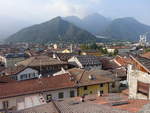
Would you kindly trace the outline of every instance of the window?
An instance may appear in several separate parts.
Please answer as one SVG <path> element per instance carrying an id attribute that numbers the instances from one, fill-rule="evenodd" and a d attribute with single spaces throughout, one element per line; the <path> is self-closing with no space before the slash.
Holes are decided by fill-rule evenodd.
<path id="1" fill-rule="evenodd" d="M 73 89 L 71 92 L 70 90 L 70 97 L 74 97 L 75 95 L 75 93 Z"/>
<path id="2" fill-rule="evenodd" d="M 87 86 L 84 86 L 84 90 L 87 90 Z"/>
<path id="3" fill-rule="evenodd" d="M 17 80 L 17 76 L 12 76 L 12 79 Z"/>
<path id="4" fill-rule="evenodd" d="M 31 78 L 31 74 L 29 72 L 28 77 Z"/>
<path id="5" fill-rule="evenodd" d="M 52 99 L 52 95 L 50 94 L 47 95 L 47 100 L 51 100 Z"/>
<path id="6" fill-rule="evenodd" d="M 149 95 L 149 91 L 150 85 L 149 84 L 138 81 L 137 84 L 137 93 L 140 93 L 148 97 Z"/>
<path id="7" fill-rule="evenodd" d="M 32 74 L 32 78 L 36 78 L 38 74 L 38 72 L 37 74 L 36 72 Z"/>
<path id="8" fill-rule="evenodd" d="M 64 93 L 62 92 L 61 91 L 58 95 L 58 97 L 59 99 L 64 98 Z"/>
<path id="9" fill-rule="evenodd" d="M 27 74 L 22 74 L 24 75 L 20 75 L 20 79 L 22 80 L 27 79 Z"/>
<path id="10" fill-rule="evenodd" d="M 35 73 L 32 73 L 32 78 L 35 78 Z"/>
<path id="11" fill-rule="evenodd" d="M 115 88 L 115 83 L 112 83 L 112 86 L 110 87 Z"/>
<path id="12" fill-rule="evenodd" d="M 8 106 L 8 101 L 4 101 L 2 102 L 3 104 L 3 108 L 6 109 L 7 109 L 9 105 Z"/>
<path id="13" fill-rule="evenodd" d="M 90 94 L 92 94 L 92 91 L 90 91 Z"/>
<path id="14" fill-rule="evenodd" d="M 104 93 L 102 89 L 100 92 L 100 94 L 103 94 Z"/>
<path id="15" fill-rule="evenodd" d="M 105 85 L 101 84 L 100 83 L 100 87 L 103 87 Z"/>
<path id="16" fill-rule="evenodd" d="M 20 79 L 23 79 L 23 75 L 20 75 Z"/>

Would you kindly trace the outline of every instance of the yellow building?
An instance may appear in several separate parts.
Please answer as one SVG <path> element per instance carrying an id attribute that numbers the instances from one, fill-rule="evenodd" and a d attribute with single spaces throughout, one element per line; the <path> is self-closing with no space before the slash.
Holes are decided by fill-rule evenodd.
<path id="1" fill-rule="evenodd" d="M 96 93 L 100 92 L 100 94 L 104 94 L 109 93 L 109 83 L 101 83 L 103 84 L 90 85 L 86 86 L 82 86 L 78 88 L 78 96 L 80 96 L 92 94 L 98 94 Z"/>
<path id="2" fill-rule="evenodd" d="M 101 55 L 100 51 L 83 51 L 82 50 L 81 55 L 90 55 L 97 56 L 101 56 Z"/>
<path id="3" fill-rule="evenodd" d="M 92 70 L 88 71 L 83 69 L 75 68 L 72 69 L 68 70 L 68 72 L 72 75 L 73 75 L 77 82 L 77 87 L 78 85 L 77 92 L 78 96 L 80 96 L 92 94 L 106 94 L 110 92 L 110 88 L 112 89 L 112 85 L 115 81 L 112 80 L 112 78 L 105 76 L 109 74 L 110 75 L 111 73 L 107 71 L 101 70 Z M 114 86 L 113 86 L 114 89 L 116 87 Z"/>
<path id="4" fill-rule="evenodd" d="M 61 52 L 63 53 L 71 53 L 71 51 L 67 49 L 66 49 Z"/>

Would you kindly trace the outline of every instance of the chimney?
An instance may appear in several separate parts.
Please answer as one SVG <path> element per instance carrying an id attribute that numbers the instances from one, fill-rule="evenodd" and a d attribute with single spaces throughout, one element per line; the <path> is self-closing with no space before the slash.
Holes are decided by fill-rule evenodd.
<path id="1" fill-rule="evenodd" d="M 42 77 L 41 73 L 38 77 L 40 79 Z"/>
<path id="2" fill-rule="evenodd" d="M 53 58 L 56 59 L 57 58 L 55 53 L 53 53 Z"/>
<path id="3" fill-rule="evenodd" d="M 84 98 L 85 100 L 85 96 L 83 96 L 85 95 L 81 96 L 80 100 L 82 101 L 80 102 L 85 102 Z"/>
<path id="4" fill-rule="evenodd" d="M 73 48 L 71 43 L 70 48 L 70 52 L 72 53 L 73 52 Z"/>

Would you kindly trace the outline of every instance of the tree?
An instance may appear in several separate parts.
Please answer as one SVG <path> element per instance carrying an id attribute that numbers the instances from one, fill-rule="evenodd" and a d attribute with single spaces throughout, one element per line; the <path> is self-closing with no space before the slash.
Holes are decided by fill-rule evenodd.
<path id="1" fill-rule="evenodd" d="M 147 52 L 150 52 L 150 48 L 147 48 L 143 51 Z"/>
<path id="2" fill-rule="evenodd" d="M 88 50 L 89 49 L 88 45 L 84 44 L 83 44 L 79 47 L 83 50 Z"/>
<path id="3" fill-rule="evenodd" d="M 96 43 L 92 43 L 89 48 L 92 49 L 96 50 L 97 48 L 98 50 L 98 47 Z"/>
<path id="4" fill-rule="evenodd" d="M 105 54 L 109 53 L 108 52 L 106 48 L 102 48 L 101 51 L 101 53 Z"/>
<path id="5" fill-rule="evenodd" d="M 117 55 L 119 51 L 117 50 L 119 49 L 115 49 L 114 51 L 114 55 Z"/>

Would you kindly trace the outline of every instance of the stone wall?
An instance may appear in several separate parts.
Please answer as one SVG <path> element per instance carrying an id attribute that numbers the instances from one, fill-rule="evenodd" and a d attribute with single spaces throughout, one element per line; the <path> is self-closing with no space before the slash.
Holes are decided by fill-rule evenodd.
<path id="1" fill-rule="evenodd" d="M 133 70 L 131 65 L 129 65 L 128 68 L 127 77 L 129 88 L 129 98 L 134 99 L 150 99 L 150 94 L 148 97 L 144 95 L 137 93 L 137 83 L 138 81 L 141 82 L 150 84 L 150 74 L 137 70 Z M 150 93 L 150 88 L 149 90 L 149 95 Z"/>

